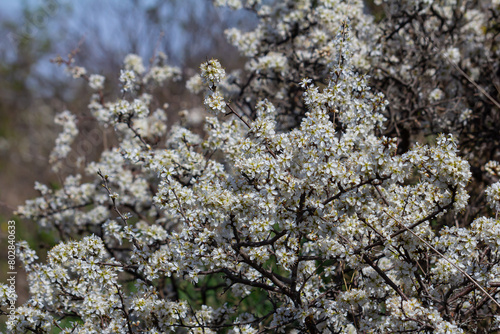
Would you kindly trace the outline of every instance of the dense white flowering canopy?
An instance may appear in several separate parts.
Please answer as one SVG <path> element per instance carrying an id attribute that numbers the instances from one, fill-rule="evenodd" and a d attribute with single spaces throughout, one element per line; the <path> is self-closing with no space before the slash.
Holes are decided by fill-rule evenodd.
<path id="1" fill-rule="evenodd" d="M 100 93 L 93 96 L 88 110 L 103 126 L 114 128 L 120 143 L 104 151 L 98 161 L 88 163 L 84 175 L 68 175 L 59 190 L 36 184 L 41 196 L 18 208 L 18 214 L 58 231 L 62 241 L 48 252 L 45 263 L 37 262 L 37 256 L 26 242 L 18 242 L 18 252 L 30 281 L 30 300 L 17 308 L 7 327 L 12 333 L 47 333 L 56 326 L 64 333 L 152 333 L 175 332 L 204 333 L 251 333 L 300 331 L 310 333 L 374 333 L 405 332 L 466 333 L 486 318 L 490 329 L 500 328 L 500 293 L 500 223 L 497 217 L 478 216 L 469 226 L 435 228 L 435 223 L 447 215 L 461 215 L 470 200 L 466 187 L 471 178 L 469 163 L 459 155 L 456 137 L 441 133 L 432 145 L 416 144 L 400 155 L 396 139 L 384 136 L 387 101 L 383 94 L 371 89 L 364 71 L 370 66 L 368 35 L 377 29 L 360 1 L 283 1 L 272 7 L 253 1 L 215 1 L 233 8 L 246 7 L 257 12 L 263 20 L 252 32 L 228 31 L 228 37 L 249 60 L 246 67 L 250 75 L 245 83 L 234 73 L 228 74 L 215 58 L 200 65 L 201 74 L 188 81 L 190 90 L 205 92 L 204 106 L 213 114 L 205 120 L 205 138 L 177 124 L 167 129 L 165 108 L 154 108 L 148 88 L 179 76 L 179 69 L 165 65 L 145 67 L 140 56 L 127 55 L 120 79 L 123 95 L 115 101 L 105 101 Z M 75 118 L 67 111 L 56 118 L 64 127 L 52 156 L 55 166 L 64 159 L 77 132 Z M 494 214 L 500 210 L 500 183 L 495 183 L 484 191 Z M 105 82 L 103 76 L 86 76 L 91 88 L 100 92 Z M 6 285 L 0 285 L 0 307 L 5 308 L 10 293 Z M 498 175 L 498 165 L 491 161 L 486 169 Z M 238 89 L 243 102 L 232 102 Z M 456 50 L 450 49 L 447 57 L 460 57 Z M 436 91 L 429 98 L 440 99 Z"/>

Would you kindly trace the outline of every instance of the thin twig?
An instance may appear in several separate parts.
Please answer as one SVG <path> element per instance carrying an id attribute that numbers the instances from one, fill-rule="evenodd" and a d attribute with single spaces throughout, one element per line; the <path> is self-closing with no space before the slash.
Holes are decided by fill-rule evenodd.
<path id="1" fill-rule="evenodd" d="M 489 100 L 498 108 L 500 109 L 500 103 L 497 101 L 483 88 L 478 84 L 468 75 L 453 61 L 444 53 L 441 51 L 439 47 L 435 45 L 431 39 L 427 37 L 427 41 L 437 50 L 437 52 L 441 53 L 448 62 L 463 76 L 473 85 Z"/>
<path id="2" fill-rule="evenodd" d="M 119 295 L 122 306 L 121 309 L 126 319 L 127 325 L 128 328 L 130 333 L 132 334 L 134 333 L 131 327 L 131 321 L 128 313 L 125 307 L 125 304 L 123 296 L 118 285 L 116 283 L 114 284 L 117 290 L 118 295 Z"/>
<path id="3" fill-rule="evenodd" d="M 499 303 L 478 283 L 468 274 L 460 268 L 447 258 L 440 252 L 426 241 L 419 236 L 414 232 L 389 213 L 384 210 L 386 214 L 400 225 L 406 230 L 416 237 L 428 247 L 459 271 L 465 276 L 489 298 L 495 304 L 499 307 L 500 307 L 500 303 Z"/>
<path id="4" fill-rule="evenodd" d="M 118 214 L 125 224 L 125 225 L 129 224 L 127 222 L 127 218 L 123 215 L 117 207 L 116 201 L 116 197 L 112 194 L 108 184 L 108 177 L 107 175 L 103 175 L 101 171 L 99 169 L 97 173 L 100 176 L 103 181 L 102 187 L 105 188 L 108 193 L 108 194 L 112 201 L 114 211 Z"/>

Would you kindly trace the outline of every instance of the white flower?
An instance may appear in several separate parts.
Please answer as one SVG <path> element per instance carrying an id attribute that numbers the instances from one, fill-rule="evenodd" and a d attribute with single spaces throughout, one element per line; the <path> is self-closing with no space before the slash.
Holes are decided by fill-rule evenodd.
<path id="1" fill-rule="evenodd" d="M 226 104 L 223 97 L 218 90 L 217 92 L 213 92 L 209 93 L 207 97 L 205 98 L 204 103 L 208 108 L 208 109 L 216 114 L 220 112 L 225 113 L 225 110 Z"/>
<path id="2" fill-rule="evenodd" d="M 74 66 L 76 67 L 69 68 L 69 70 L 73 78 L 79 78 L 83 76 L 87 73 L 85 68 L 78 66 Z"/>
<path id="3" fill-rule="evenodd" d="M 89 85 L 92 89 L 96 90 L 100 90 L 104 88 L 104 83 L 105 79 L 103 76 L 96 74 L 92 74 L 89 78 Z"/>
<path id="4" fill-rule="evenodd" d="M 486 192 L 487 200 L 490 205 L 490 207 L 494 209 L 495 211 L 500 212 L 500 182 L 497 182 L 493 184 L 486 188 Z"/>
<path id="5" fill-rule="evenodd" d="M 76 123 L 76 116 L 69 111 L 65 111 L 58 114 L 55 119 L 55 123 L 63 126 L 63 132 L 60 133 L 56 140 L 56 144 L 53 150 L 50 155 L 50 163 L 53 164 L 53 170 L 58 171 L 62 166 L 62 162 L 67 156 L 71 150 L 71 145 L 74 140 L 79 132 Z"/>
<path id="6" fill-rule="evenodd" d="M 203 63 L 202 63 L 200 67 L 201 71 L 201 77 L 204 83 L 212 85 L 219 83 L 225 76 L 225 71 L 222 67 L 218 60 L 212 59 L 208 61 Z"/>
<path id="7" fill-rule="evenodd" d="M 437 101 L 441 100 L 444 96 L 444 94 L 442 90 L 438 88 L 435 88 L 434 90 L 429 93 L 429 99 L 432 101 Z"/>
<path id="8" fill-rule="evenodd" d="M 120 81 L 123 85 L 123 90 L 126 91 L 130 91 L 134 89 L 135 89 L 137 80 L 135 72 L 131 70 L 121 70 L 119 79 Z"/>
<path id="9" fill-rule="evenodd" d="M 124 64 L 125 66 L 125 70 L 133 71 L 139 75 L 144 73 L 145 72 L 145 68 L 143 64 L 143 61 L 141 57 L 135 54 L 130 54 L 125 57 Z"/>
<path id="10" fill-rule="evenodd" d="M 186 82 L 186 88 L 191 92 L 195 94 L 197 94 L 204 90 L 202 78 L 199 74 L 197 74 L 192 77 Z"/>
<path id="11" fill-rule="evenodd" d="M 445 55 L 450 61 L 456 64 L 457 64 L 460 62 L 461 56 L 460 51 L 458 48 L 454 47 L 452 48 L 448 48 L 450 49 L 446 50 Z"/>
<path id="12" fill-rule="evenodd" d="M 312 79 L 304 78 L 300 81 L 300 87 L 305 88 L 307 88 L 312 81 Z"/>
<path id="13" fill-rule="evenodd" d="M 485 165 L 485 169 L 489 174 L 493 175 L 500 176 L 500 165 L 498 162 L 498 161 L 491 160 Z"/>

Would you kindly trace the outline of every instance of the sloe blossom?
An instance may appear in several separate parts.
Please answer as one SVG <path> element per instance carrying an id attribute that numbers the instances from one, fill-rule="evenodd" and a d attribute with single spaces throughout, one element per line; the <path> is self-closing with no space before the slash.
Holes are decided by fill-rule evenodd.
<path id="1" fill-rule="evenodd" d="M 242 86 L 240 73 L 228 75 L 218 60 L 212 59 L 200 65 L 200 75 L 189 80 L 190 91 L 206 90 L 204 105 L 213 115 L 206 118 L 203 136 L 178 124 L 166 127 L 166 107 L 149 94 L 150 83 L 173 79 L 181 72 L 175 68 L 156 66 L 146 69 L 139 55 L 127 55 L 119 79 L 126 94 L 108 101 L 92 96 L 88 111 L 103 126 L 112 126 L 117 135 L 117 145 L 105 149 L 97 160 L 88 163 L 82 175 L 67 175 L 56 190 L 37 182 L 40 196 L 19 207 L 17 213 L 59 233 L 60 242 L 47 252 L 46 261 L 40 261 L 26 242 L 18 242 L 18 252 L 28 275 L 30 299 L 17 308 L 7 325 L 10 332 L 49 332 L 52 327 L 68 326 L 61 332 L 157 333 L 170 332 L 215 333 L 225 329 L 230 333 L 287 332 L 294 330 L 311 333 L 407 332 L 466 333 L 485 325 L 493 331 L 500 326 L 492 311 L 500 307 L 497 288 L 500 269 L 498 217 L 477 216 L 467 225 L 439 225 L 446 217 L 462 215 L 468 208 L 471 165 L 461 154 L 455 134 L 435 134 L 430 142 L 413 144 L 400 152 L 398 139 L 385 136 L 389 99 L 371 85 L 365 64 L 378 64 L 377 79 L 390 63 L 399 64 L 387 72 L 405 81 L 415 75 L 404 59 L 384 55 L 385 46 L 377 46 L 370 38 L 382 33 L 364 11 L 362 1 L 291 1 L 271 6 L 251 0 L 216 2 L 235 8 L 242 7 L 256 11 L 261 23 L 252 31 L 227 30 L 228 39 L 249 59 L 245 67 L 251 73 Z M 63 160 L 78 129 L 74 117 L 67 112 L 57 118 L 65 129 L 56 143 L 56 158 Z M 498 181 L 485 189 L 486 199 L 496 213 L 500 208 L 500 187 Z M 435 86 L 420 92 L 424 102 L 440 103 L 446 93 Z M 404 1 L 406 7 L 423 11 L 434 7 L 430 1 Z M 4 313 L 8 291 L 0 284 L 0 308 Z M 448 50 L 451 58 L 464 57 L 463 45 Z M 492 161 L 485 168 L 495 177 L 498 164 Z M 399 7 L 388 0 L 389 10 L 397 14 Z M 79 319 L 69 326 L 63 321 L 69 316 Z M 229 88 L 239 88 L 243 99 L 239 99 Z M 449 9 L 437 7 L 444 17 Z M 449 71 L 444 67 L 427 74 Z"/>

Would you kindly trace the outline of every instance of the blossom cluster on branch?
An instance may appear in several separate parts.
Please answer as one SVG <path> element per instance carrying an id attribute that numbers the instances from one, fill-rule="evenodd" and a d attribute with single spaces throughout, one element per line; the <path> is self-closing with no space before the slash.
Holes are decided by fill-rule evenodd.
<path id="1" fill-rule="evenodd" d="M 439 54 L 438 39 L 424 43 L 429 49 L 410 48 L 412 30 L 400 22 L 403 13 L 412 19 L 432 14 L 443 20 L 420 22 L 423 30 L 461 18 L 459 27 L 481 40 L 500 28 L 476 29 L 460 11 L 469 2 L 384 1 L 385 17 L 377 20 L 365 10 L 361 1 L 310 0 L 280 1 L 271 6 L 256 0 L 219 0 L 214 3 L 253 11 L 261 21 L 254 31 L 227 30 L 228 38 L 248 60 L 243 71 L 226 72 L 219 61 L 211 58 L 200 66 L 200 74 L 186 81 L 192 93 L 205 93 L 204 107 L 213 114 L 204 121 L 204 136 L 178 124 L 166 128 L 167 101 L 156 101 L 150 89 L 180 75 L 180 69 L 159 63 L 146 66 L 138 55 L 127 55 L 120 77 L 122 96 L 109 102 L 103 96 L 104 78 L 96 75 L 82 76 L 96 92 L 87 109 L 103 127 L 113 127 L 118 145 L 104 150 L 98 161 L 87 163 L 83 174 L 66 175 L 59 190 L 37 183 L 40 196 L 20 206 L 17 213 L 59 233 L 60 242 L 47 253 L 46 261 L 41 263 L 27 242 L 18 242 L 18 254 L 29 277 L 30 299 L 17 309 L 7 324 L 9 333 L 48 333 L 56 326 L 63 333 L 262 333 L 266 332 L 341 333 L 459 333 L 500 330 L 500 220 L 500 183 L 492 182 L 484 189 L 482 213 L 465 222 L 460 218 L 470 207 L 469 183 L 474 182 L 469 162 L 463 157 L 462 134 L 453 124 L 471 124 L 466 83 L 453 81 L 454 66 L 442 67 L 445 61 L 465 64 L 461 72 L 485 69 L 458 44 Z M 439 133 L 426 142 L 413 142 L 403 149 L 399 129 L 413 113 L 398 112 L 406 93 L 413 103 L 436 103 L 454 92 L 460 97 L 454 113 L 449 109 L 442 118 L 450 133 Z M 67 111 L 56 119 L 65 128 L 57 141 L 52 160 L 58 172 L 77 133 L 76 119 Z M 494 155 L 475 159 L 484 162 L 484 180 L 498 180 L 500 172 Z M 498 17 L 499 3 L 481 1 L 475 15 Z M 6 285 L 0 285 L 0 314 L 13 294 Z M 417 72 L 423 56 L 438 67 L 432 74 Z M 485 58 L 498 58 L 499 49 L 492 47 Z M 499 114 L 492 101 L 487 112 Z M 438 75 L 437 87 L 428 85 Z M 407 52 L 407 58 L 398 57 L 398 52 Z M 401 92 L 392 83 L 399 80 Z M 422 128 L 423 140 L 430 134 Z"/>

